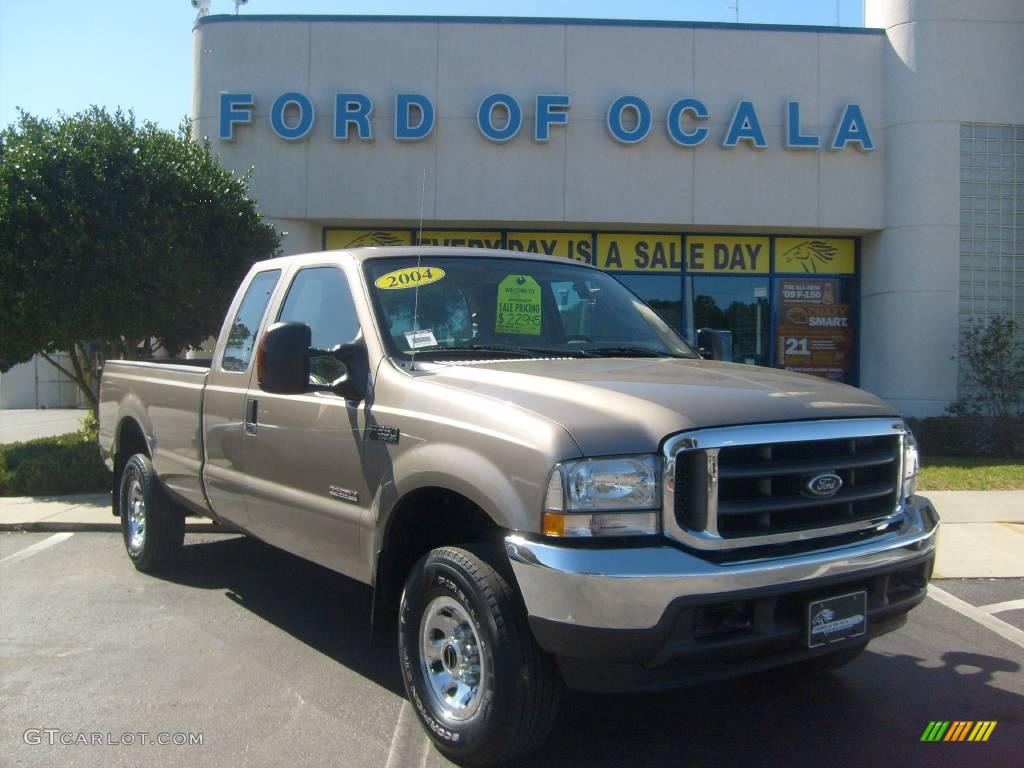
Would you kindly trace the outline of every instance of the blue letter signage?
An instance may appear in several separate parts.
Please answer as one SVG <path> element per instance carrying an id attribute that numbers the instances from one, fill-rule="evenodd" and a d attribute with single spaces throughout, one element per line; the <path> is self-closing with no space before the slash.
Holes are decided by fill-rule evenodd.
<path id="1" fill-rule="evenodd" d="M 522 113 L 519 104 L 512 96 L 502 93 L 495 93 L 484 98 L 479 107 L 477 118 L 478 126 L 482 134 L 488 139 L 494 142 L 505 142 L 511 140 L 519 132 L 522 121 Z M 494 111 L 499 106 L 504 108 L 507 118 L 504 127 L 498 128 L 494 123 Z"/>
<path id="2" fill-rule="evenodd" d="M 822 126 L 805 131 L 801 123 L 801 102 L 793 100 L 784 103 L 783 147 L 787 149 L 818 150 L 824 146 L 837 151 L 853 145 L 867 152 L 876 148 L 860 105 L 850 102 L 843 107 L 830 143 L 821 140 Z M 710 111 L 703 100 L 685 96 L 672 102 L 665 114 L 664 130 L 675 145 L 693 149 L 705 143 L 710 136 Z M 509 93 L 495 92 L 485 97 L 477 107 L 477 125 L 483 139 L 500 144 L 517 138 L 524 119 L 521 103 Z M 653 125 L 652 107 L 638 95 L 622 95 L 609 102 L 605 124 L 612 139 L 623 144 L 639 144 L 648 137 Z M 393 138 L 400 142 L 423 141 L 431 136 L 438 120 L 437 110 L 428 96 L 411 92 L 396 93 Z M 279 95 L 272 103 L 268 116 L 274 134 L 292 142 L 309 136 L 316 118 L 313 100 L 301 92 L 291 91 Z M 333 137 L 345 142 L 353 132 L 359 141 L 373 141 L 372 101 L 367 95 L 357 92 L 334 93 Z M 742 143 L 760 149 L 769 146 L 755 104 L 750 100 L 739 100 L 722 136 L 721 147 L 732 150 Z M 549 143 L 554 126 L 568 131 L 572 101 L 570 94 L 536 94 L 533 139 L 540 144 Z M 234 139 L 234 126 L 251 123 L 256 101 L 251 91 L 221 92 L 219 101 L 218 138 L 226 142 Z"/>
<path id="3" fill-rule="evenodd" d="M 229 141 L 234 139 L 233 128 L 235 123 L 245 124 L 251 122 L 254 103 L 253 93 L 248 92 L 221 92 L 220 97 L 220 117 L 218 139 Z"/>
<path id="4" fill-rule="evenodd" d="M 433 106 L 429 99 L 422 95 L 409 93 L 401 93 L 396 96 L 395 129 L 394 136 L 397 141 L 412 141 L 424 139 L 431 133 L 434 125 L 435 115 Z M 411 114 L 414 107 L 418 110 L 419 120 L 413 125 Z"/>

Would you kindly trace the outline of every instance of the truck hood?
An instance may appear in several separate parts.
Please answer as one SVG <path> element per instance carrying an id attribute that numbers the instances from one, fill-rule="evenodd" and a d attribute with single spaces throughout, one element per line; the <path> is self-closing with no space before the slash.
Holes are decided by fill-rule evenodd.
<path id="1" fill-rule="evenodd" d="M 665 436 L 684 430 L 755 423 L 837 418 L 899 416 L 891 405 L 864 391 L 820 378 L 761 367 L 712 361 L 668 358 L 607 358 L 603 359 L 509 360 L 430 366 L 427 377 L 434 382 L 531 411 L 561 425 L 578 444 L 584 455 L 594 456 L 618 453 L 655 452 Z"/>

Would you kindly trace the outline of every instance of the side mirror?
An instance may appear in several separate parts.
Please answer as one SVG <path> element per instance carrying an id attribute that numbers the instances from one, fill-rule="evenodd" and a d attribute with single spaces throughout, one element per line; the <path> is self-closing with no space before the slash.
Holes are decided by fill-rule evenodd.
<path id="1" fill-rule="evenodd" d="M 714 360 L 723 360 L 726 358 L 725 351 L 724 334 L 717 330 L 706 328 L 702 328 L 697 331 L 696 340 L 698 351 L 703 358 Z"/>
<path id="2" fill-rule="evenodd" d="M 339 345 L 326 352 L 316 353 L 331 355 L 345 365 L 346 373 L 331 383 L 331 391 L 335 394 L 343 397 L 347 400 L 358 402 L 366 398 L 367 381 L 369 374 L 368 354 L 361 331 L 354 340 L 347 344 Z"/>
<path id="3" fill-rule="evenodd" d="M 307 391 L 310 371 L 309 360 L 309 353 L 311 342 L 311 329 L 307 324 L 295 322 L 274 323 L 265 331 L 257 353 L 256 370 L 259 387 L 264 391 L 276 394 L 299 394 Z"/>

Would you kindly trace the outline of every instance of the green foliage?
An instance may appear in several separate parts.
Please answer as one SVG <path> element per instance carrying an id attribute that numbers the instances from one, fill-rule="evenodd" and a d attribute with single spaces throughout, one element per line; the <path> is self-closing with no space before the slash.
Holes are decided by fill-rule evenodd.
<path id="1" fill-rule="evenodd" d="M 99 424 L 95 414 L 91 411 L 88 411 L 83 418 L 82 422 L 82 426 L 79 433 L 87 440 L 97 444 L 98 438 L 98 434 Z"/>
<path id="2" fill-rule="evenodd" d="M 913 432 L 926 465 L 928 457 L 988 457 L 1010 459 L 1024 458 L 1024 417 L 995 417 L 975 415 L 908 418 L 908 424 Z"/>
<path id="3" fill-rule="evenodd" d="M 1000 316 L 993 316 L 985 322 L 974 320 L 963 330 L 960 345 L 961 358 L 966 363 L 961 398 L 948 409 L 953 414 L 978 414 L 999 417 L 1021 414 L 1024 403 L 1024 344 L 1016 321 Z"/>
<path id="4" fill-rule="evenodd" d="M 79 114 L 46 121 L 22 112 L 17 122 L 0 132 L 0 309 L 4 331 L 0 336 L 0 372 L 38 352 L 71 351 L 75 379 L 94 405 L 97 370 L 107 356 L 135 357 L 147 338 L 156 338 L 173 354 L 216 333 L 239 281 L 254 261 L 272 256 L 280 245 L 279 235 L 262 218 L 248 192 L 247 177 L 237 177 L 222 167 L 207 143 L 191 141 L 186 122 L 174 133 L 147 122 L 137 126 L 134 115 L 94 107 Z"/>
<path id="5" fill-rule="evenodd" d="M 90 425 L 84 424 L 81 431 L 56 437 L 41 438 L 25 442 L 0 445 L 0 496 L 40 496 L 109 491 L 112 483 L 112 476 L 101 460 L 94 432 L 90 433 Z"/>
<path id="6" fill-rule="evenodd" d="M 1024 461 L 1009 459 L 969 457 L 936 457 L 927 461 L 922 465 L 917 484 L 918 489 L 925 492 L 933 490 L 1024 490 Z"/>

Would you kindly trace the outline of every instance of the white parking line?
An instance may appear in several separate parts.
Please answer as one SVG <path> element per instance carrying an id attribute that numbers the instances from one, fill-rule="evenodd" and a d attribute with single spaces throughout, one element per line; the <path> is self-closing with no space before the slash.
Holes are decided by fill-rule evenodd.
<path id="1" fill-rule="evenodd" d="M 987 605 L 979 606 L 979 610 L 991 614 L 1008 611 L 1024 609 L 1024 599 L 1016 599 Z"/>
<path id="2" fill-rule="evenodd" d="M 982 609 L 972 605 L 937 587 L 931 583 L 928 587 L 928 595 L 941 604 L 961 614 L 992 631 L 1018 646 L 1024 649 L 1024 632 L 1010 624 L 986 612 Z"/>
<path id="3" fill-rule="evenodd" d="M 0 560 L 0 568 L 4 568 L 26 558 L 30 557 L 42 551 L 71 538 L 74 534 L 70 532 L 61 532 L 47 538 Z"/>
<path id="4" fill-rule="evenodd" d="M 398 719 L 394 732 L 385 768 L 423 768 L 426 764 L 430 749 L 430 741 L 422 729 L 408 701 L 403 700 Z"/>

